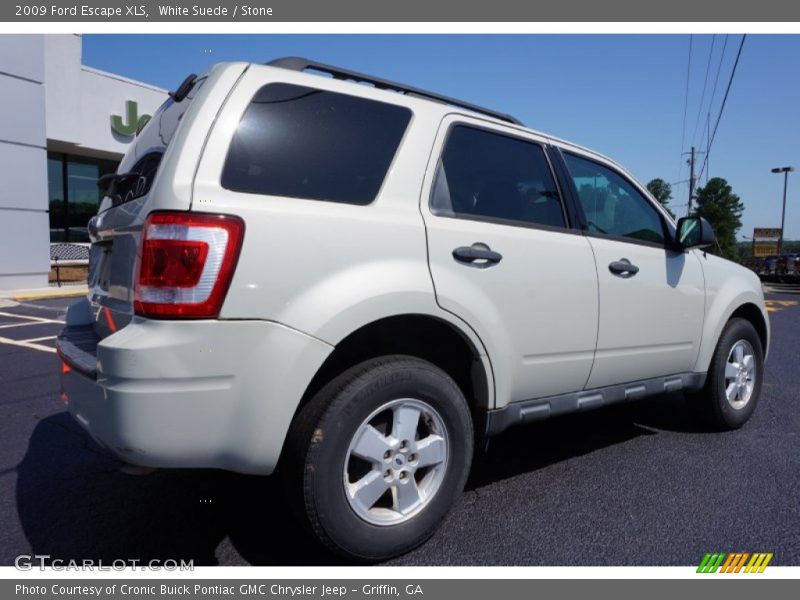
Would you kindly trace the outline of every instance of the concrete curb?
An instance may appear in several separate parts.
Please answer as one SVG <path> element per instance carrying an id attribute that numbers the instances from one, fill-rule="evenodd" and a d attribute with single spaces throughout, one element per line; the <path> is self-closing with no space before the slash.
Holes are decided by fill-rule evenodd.
<path id="1" fill-rule="evenodd" d="M 764 285 L 764 290 L 766 293 L 781 294 L 792 294 L 796 295 L 800 294 L 800 286 L 796 285 L 792 286 L 768 285 Z"/>
<path id="2" fill-rule="evenodd" d="M 47 299 L 53 299 L 68 298 L 84 296 L 88 294 L 88 287 L 84 285 L 79 286 L 75 286 L 56 288 L 21 290 L 16 290 L 0 292 L 0 298 L 9 299 L 15 301 L 27 301 Z"/>

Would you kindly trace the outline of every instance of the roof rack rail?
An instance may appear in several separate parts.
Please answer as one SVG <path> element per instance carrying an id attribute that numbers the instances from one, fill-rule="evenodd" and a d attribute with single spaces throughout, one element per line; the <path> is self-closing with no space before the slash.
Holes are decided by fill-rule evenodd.
<path id="1" fill-rule="evenodd" d="M 392 81 L 383 79 L 298 57 L 285 57 L 271 60 L 267 65 L 296 71 L 312 70 L 328 74 L 336 79 L 349 80 L 361 83 L 368 83 L 379 89 L 390 90 L 466 109 L 517 125 L 523 125 L 521 121 L 510 115 L 489 109 L 446 96 Z"/>

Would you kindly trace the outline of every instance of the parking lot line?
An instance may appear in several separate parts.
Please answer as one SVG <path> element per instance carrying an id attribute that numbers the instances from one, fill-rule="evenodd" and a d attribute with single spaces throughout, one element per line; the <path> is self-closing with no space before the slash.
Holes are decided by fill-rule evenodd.
<path id="1" fill-rule="evenodd" d="M 16 318 L 41 323 L 54 323 L 63 324 L 66 322 L 62 320 L 50 319 L 45 318 L 19 314 L 0 311 L 0 316 Z"/>
<path id="2" fill-rule="evenodd" d="M 42 325 L 43 323 L 36 321 L 25 321 L 27 322 L 16 323 L 4 324 L 0 325 L 0 329 L 12 328 L 17 327 L 36 325 Z"/>
<path id="3" fill-rule="evenodd" d="M 24 340 L 20 340 L 23 342 L 30 343 L 34 342 L 38 342 L 47 340 L 56 339 L 57 335 L 49 335 L 51 336 L 46 336 L 29 339 Z"/>
<path id="4" fill-rule="evenodd" d="M 29 341 L 24 341 L 9 339 L 11 338 L 0 337 L 0 344 L 4 344 L 21 347 L 52 353 L 56 353 L 56 349 L 48 346 L 46 346 Z"/>
<path id="5" fill-rule="evenodd" d="M 765 304 L 768 312 L 772 313 L 780 311 L 786 308 L 797 306 L 800 302 L 793 300 L 765 300 Z"/>

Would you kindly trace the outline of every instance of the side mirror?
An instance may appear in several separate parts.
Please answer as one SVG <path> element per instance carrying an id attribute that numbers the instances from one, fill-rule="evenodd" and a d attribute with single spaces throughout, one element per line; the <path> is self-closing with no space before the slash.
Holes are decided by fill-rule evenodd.
<path id="1" fill-rule="evenodd" d="M 714 243 L 715 238 L 713 230 L 707 220 L 701 217 L 694 216 L 684 217 L 679 219 L 677 224 L 676 243 L 681 249 L 702 248 L 710 246 Z"/>

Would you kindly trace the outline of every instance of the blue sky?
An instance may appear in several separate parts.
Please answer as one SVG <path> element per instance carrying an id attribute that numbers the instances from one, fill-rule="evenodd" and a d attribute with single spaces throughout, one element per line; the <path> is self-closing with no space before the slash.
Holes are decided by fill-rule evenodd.
<path id="1" fill-rule="evenodd" d="M 190 72 L 199 73 L 215 62 L 237 60 L 264 62 L 279 56 L 299 55 L 423 87 L 516 115 L 528 126 L 595 149 L 619 161 L 643 183 L 658 176 L 673 184 L 672 208 L 679 215 L 686 211 L 688 169 L 680 155 L 694 143 L 702 151 L 706 146 L 705 127 L 719 62 L 722 66 L 710 110 L 712 128 L 724 94 L 741 36 L 709 35 L 691 35 L 692 55 L 685 129 L 684 110 L 690 35 L 84 35 L 83 64 L 172 89 Z M 753 227 L 779 227 L 783 177 L 769 173 L 773 166 L 793 165 L 800 169 L 800 54 L 800 36 L 751 35 L 747 38 L 728 101 L 709 158 L 708 175 L 727 178 L 746 206 L 739 237 L 751 236 Z M 790 175 L 785 238 L 800 239 L 800 172 Z"/>

